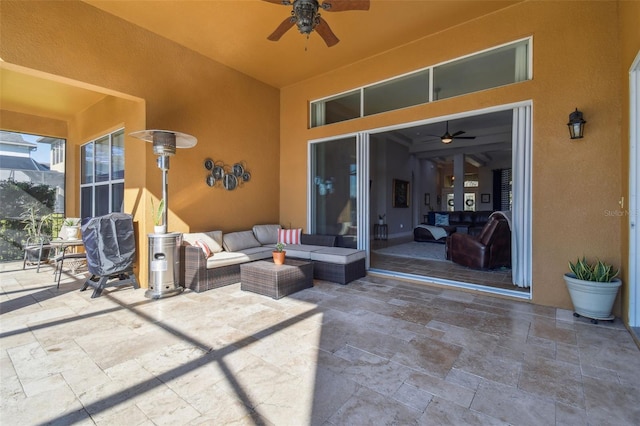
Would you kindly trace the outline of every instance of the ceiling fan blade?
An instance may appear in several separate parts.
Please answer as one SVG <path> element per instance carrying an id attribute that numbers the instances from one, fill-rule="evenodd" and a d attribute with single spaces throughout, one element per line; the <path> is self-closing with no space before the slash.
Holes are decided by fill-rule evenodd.
<path id="1" fill-rule="evenodd" d="M 453 133 L 452 136 L 455 137 L 456 137 L 465 133 L 467 132 L 464 131 L 460 131 Z"/>
<path id="2" fill-rule="evenodd" d="M 455 139 L 474 139 L 477 137 L 473 136 L 454 136 Z"/>
<path id="3" fill-rule="evenodd" d="M 370 6 L 370 0 L 327 0 L 322 3 L 323 10 L 327 5 L 331 6 L 324 10 L 330 12 L 336 12 L 352 10 L 369 10 Z"/>
<path id="4" fill-rule="evenodd" d="M 320 17 L 320 20 L 318 24 L 315 28 L 315 30 L 324 40 L 328 47 L 332 47 L 339 42 L 339 40 L 330 28 L 326 21 Z"/>
<path id="5" fill-rule="evenodd" d="M 284 20 L 276 29 L 272 34 L 267 37 L 268 40 L 274 41 L 278 41 L 294 24 L 294 23 L 290 17 Z"/>

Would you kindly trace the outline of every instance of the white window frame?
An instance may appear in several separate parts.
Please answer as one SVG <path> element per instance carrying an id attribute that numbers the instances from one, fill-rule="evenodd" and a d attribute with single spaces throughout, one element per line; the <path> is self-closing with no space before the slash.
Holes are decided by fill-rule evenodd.
<path id="1" fill-rule="evenodd" d="M 93 164 L 93 178 L 91 183 L 80 183 L 80 202 L 81 210 L 83 204 L 82 193 L 82 189 L 90 187 L 92 194 L 91 217 L 96 216 L 96 187 L 108 186 L 109 201 L 109 213 L 117 212 L 121 212 L 121 209 L 115 210 L 113 208 L 113 185 L 121 183 L 124 184 L 124 177 L 120 179 L 113 179 L 112 174 L 112 156 L 113 136 L 119 133 L 123 133 L 124 138 L 124 128 L 121 128 L 100 136 L 82 145 L 81 148 L 91 144 L 94 145 L 92 162 Z M 109 144 L 109 160 L 108 165 L 109 175 L 109 179 L 100 182 L 96 182 L 96 173 L 97 169 L 96 164 L 96 152 L 95 143 L 108 136 Z M 80 170 L 82 170 L 83 157 L 80 155 Z M 79 177 L 82 181 L 83 176 Z"/>

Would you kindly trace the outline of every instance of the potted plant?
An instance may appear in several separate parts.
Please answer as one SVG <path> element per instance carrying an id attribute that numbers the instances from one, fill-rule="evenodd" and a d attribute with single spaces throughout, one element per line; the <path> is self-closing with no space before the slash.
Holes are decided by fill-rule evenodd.
<path id="1" fill-rule="evenodd" d="M 24 224 L 24 230 L 28 233 L 28 238 L 25 245 L 26 257 L 26 261 L 33 263 L 48 260 L 51 248 L 47 245 L 50 241 L 50 236 L 44 233 L 43 227 L 52 222 L 53 214 L 48 214 L 40 216 L 38 211 L 34 206 L 30 206 L 19 216 Z"/>
<path id="2" fill-rule="evenodd" d="M 284 251 L 285 244 L 281 242 L 277 242 L 275 246 L 275 248 L 272 254 L 273 254 L 273 260 L 276 265 L 280 265 L 284 264 L 285 259 L 286 251 Z"/>
<path id="3" fill-rule="evenodd" d="M 386 216 L 386 214 L 379 214 L 378 217 L 378 222 L 381 226 L 382 225 L 384 224 L 384 220 Z"/>
<path id="4" fill-rule="evenodd" d="M 67 218 L 63 221 L 64 233 L 66 234 L 66 238 L 70 240 L 74 240 L 78 239 L 80 228 L 80 218 Z"/>
<path id="5" fill-rule="evenodd" d="M 584 256 L 574 263 L 569 262 L 570 272 L 564 274 L 564 279 L 570 294 L 574 309 L 574 317 L 584 316 L 591 319 L 592 323 L 596 323 L 600 320 L 612 320 L 615 318 L 610 314 L 622 280 L 616 277 L 620 271 L 599 260 L 589 263 Z"/>
<path id="6" fill-rule="evenodd" d="M 164 234 L 167 230 L 167 226 L 163 222 L 165 203 L 164 199 L 161 200 L 156 210 L 153 198 L 152 197 L 151 203 L 154 225 L 154 232 L 158 234 Z"/>

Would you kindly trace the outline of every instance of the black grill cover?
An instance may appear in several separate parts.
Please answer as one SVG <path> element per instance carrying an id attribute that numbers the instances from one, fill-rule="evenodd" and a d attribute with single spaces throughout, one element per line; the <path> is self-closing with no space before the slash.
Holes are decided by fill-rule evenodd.
<path id="1" fill-rule="evenodd" d="M 122 213 L 112 213 L 107 215 L 88 219 L 82 226 L 82 237 L 85 248 L 89 273 L 99 276 L 106 276 L 132 270 L 135 259 L 135 240 L 132 217 L 131 215 Z"/>

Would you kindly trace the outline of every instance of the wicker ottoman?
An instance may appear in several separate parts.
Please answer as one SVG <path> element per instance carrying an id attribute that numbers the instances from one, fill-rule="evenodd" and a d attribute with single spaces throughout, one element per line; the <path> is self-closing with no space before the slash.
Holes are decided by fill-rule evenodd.
<path id="1" fill-rule="evenodd" d="M 308 261 L 290 259 L 286 259 L 285 264 L 281 265 L 276 265 L 272 262 L 266 261 L 259 261 L 251 262 L 240 265 L 240 272 L 241 290 L 252 292 L 278 299 L 303 289 L 313 287 L 313 264 Z"/>

